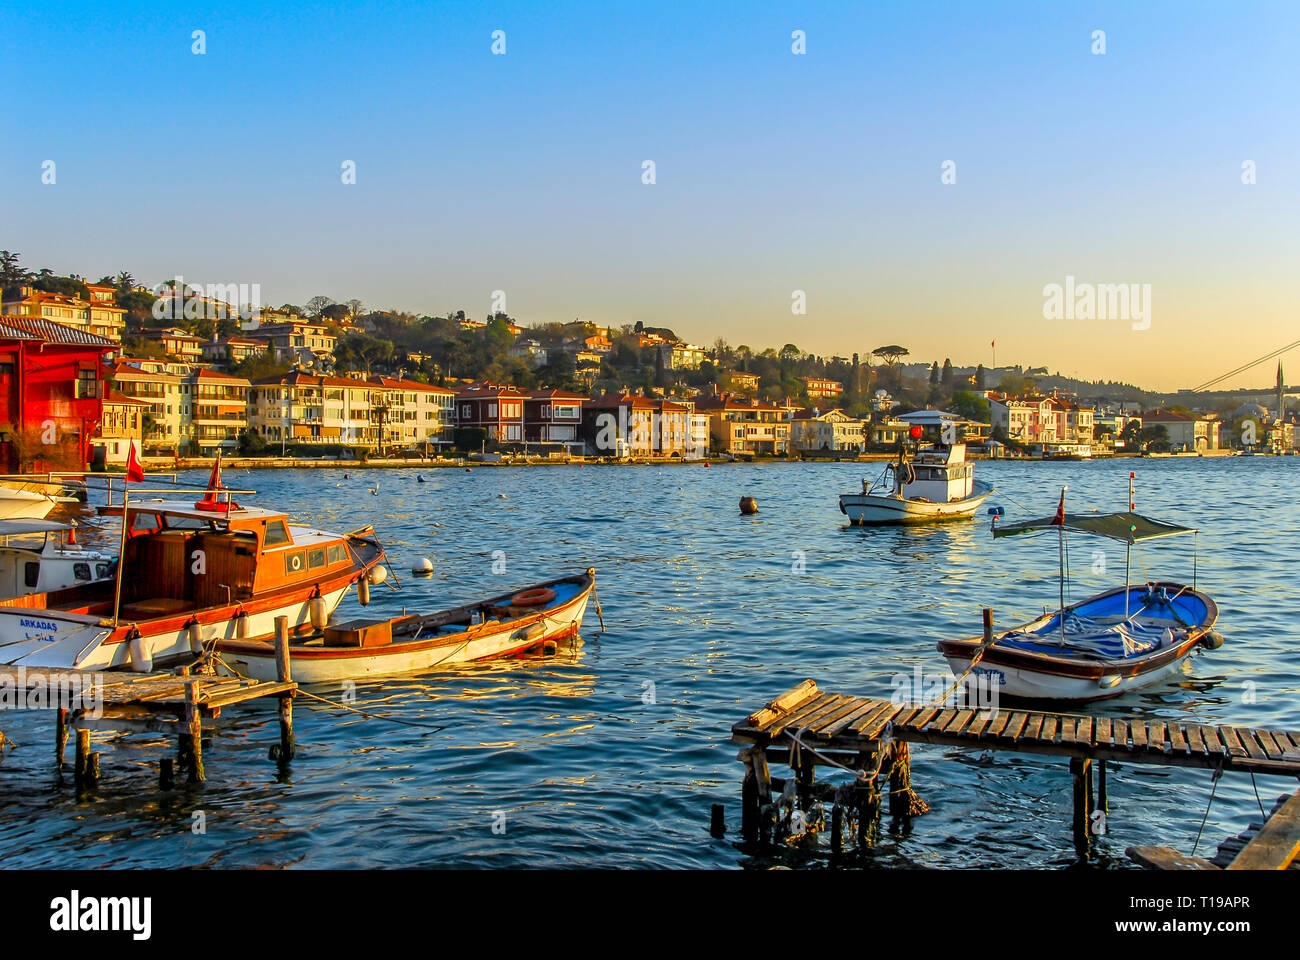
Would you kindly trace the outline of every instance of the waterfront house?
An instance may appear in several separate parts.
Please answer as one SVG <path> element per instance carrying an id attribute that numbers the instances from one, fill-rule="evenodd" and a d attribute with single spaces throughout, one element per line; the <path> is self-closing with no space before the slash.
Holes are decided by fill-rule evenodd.
<path id="1" fill-rule="evenodd" d="M 790 444 L 796 449 L 804 452 L 827 451 L 861 451 L 866 445 L 866 426 L 862 420 L 852 417 L 839 408 L 822 411 L 817 408 L 798 410 L 792 417 L 790 424 Z"/>
<path id="2" fill-rule="evenodd" d="M 694 459 L 703 455 L 708 447 L 693 430 L 694 418 L 690 404 L 628 393 L 605 394 L 591 399 L 583 405 L 583 434 L 589 454 L 600 456 L 635 457 L 656 457 Z"/>
<path id="3" fill-rule="evenodd" d="M 128 397 L 111 390 L 106 390 L 102 405 L 102 414 L 99 428 L 91 441 L 90 462 L 124 466 L 129 460 L 131 447 L 133 443 L 138 455 L 142 454 L 144 419 L 151 406 L 145 401 Z M 102 448 L 103 454 L 97 452 L 96 448 Z"/>
<path id="4" fill-rule="evenodd" d="M 1158 427 L 1164 428 L 1171 450 L 1175 452 L 1202 452 L 1209 449 L 1216 449 L 1219 445 L 1219 423 L 1217 419 L 1167 410 L 1145 413 L 1142 418 L 1143 429 Z"/>
<path id="5" fill-rule="evenodd" d="M 714 447 L 728 453 L 744 454 L 785 455 L 789 450 L 790 422 L 785 408 L 765 401 L 739 397 L 732 394 L 696 397 L 696 411 L 709 415 L 711 443 Z"/>
<path id="6" fill-rule="evenodd" d="M 528 398 L 527 394 L 512 387 L 498 384 L 476 384 L 458 391 L 455 398 L 456 412 L 456 426 L 458 431 L 482 431 L 481 437 L 488 442 L 502 444 L 516 444 L 524 442 L 524 403 Z"/>
<path id="7" fill-rule="evenodd" d="M 524 404 L 525 415 L 524 419 L 525 441 L 529 444 L 548 444 L 557 445 L 565 452 L 581 456 L 585 447 L 581 432 L 583 406 L 589 399 L 582 395 L 562 390 L 547 390 L 530 390 Z"/>
<path id="8" fill-rule="evenodd" d="M 0 472 L 9 473 L 83 469 L 89 458 L 89 438 L 96 432 L 102 415 L 103 359 L 119 346 L 113 340 L 90 333 L 83 328 L 29 316 L 4 316 L 0 318 Z"/>
<path id="9" fill-rule="evenodd" d="M 425 450 L 450 446 L 453 442 L 456 391 L 431 384 L 382 376 L 372 376 L 368 382 L 383 389 L 382 403 L 375 407 L 376 416 L 372 418 L 384 431 L 385 441 L 401 448 Z"/>
<path id="10" fill-rule="evenodd" d="M 358 448 L 379 447 L 382 443 L 382 423 L 376 423 L 372 408 L 374 399 L 383 402 L 384 387 L 359 379 L 310 374 L 299 369 L 283 374 L 259 378 L 251 383 L 248 426 L 261 434 L 270 444 L 279 444 L 284 451 L 288 444 L 316 446 L 338 446 Z"/>

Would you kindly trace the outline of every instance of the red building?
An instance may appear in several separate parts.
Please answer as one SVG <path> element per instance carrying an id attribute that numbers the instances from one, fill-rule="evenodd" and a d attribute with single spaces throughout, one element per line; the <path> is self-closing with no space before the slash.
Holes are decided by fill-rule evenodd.
<path id="1" fill-rule="evenodd" d="M 583 452 L 584 444 L 581 434 L 582 405 L 590 399 L 580 394 L 557 389 L 547 390 L 531 390 L 525 404 L 525 437 L 528 443 L 562 445 L 567 452 L 579 455 Z"/>
<path id="2" fill-rule="evenodd" d="M 503 444 L 523 443 L 524 404 L 529 398 L 527 394 L 512 387 L 492 384 L 477 384 L 458 391 L 455 401 L 456 424 L 458 429 L 483 429 L 488 442 Z"/>
<path id="3" fill-rule="evenodd" d="M 118 347 L 115 342 L 72 326 L 35 317 L 5 316 L 0 317 L 0 473 L 20 473 L 84 469 L 88 460 L 90 441 L 98 432 L 102 414 L 104 356 Z"/>

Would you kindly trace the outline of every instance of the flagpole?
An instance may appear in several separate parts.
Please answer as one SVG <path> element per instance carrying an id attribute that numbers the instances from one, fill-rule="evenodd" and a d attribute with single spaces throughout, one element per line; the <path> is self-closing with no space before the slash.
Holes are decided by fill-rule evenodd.
<path id="1" fill-rule="evenodd" d="M 115 630 L 119 623 L 120 601 L 123 568 L 125 563 L 129 508 L 129 488 L 124 488 L 122 511 L 121 540 L 121 545 L 117 570 L 115 589 L 114 612 L 113 623 Z"/>
<path id="2" fill-rule="evenodd" d="M 1129 590 L 1131 550 L 1132 542 L 1131 537 L 1126 540 L 1126 571 L 1125 594 L 1125 620 L 1127 621 L 1129 614 Z M 1128 503 L 1130 514 L 1135 510 L 1134 493 L 1134 472 L 1131 471 L 1129 477 Z"/>
<path id="3" fill-rule="evenodd" d="M 1061 523 L 1058 533 L 1058 555 L 1060 574 L 1060 606 L 1058 615 L 1060 620 L 1061 646 L 1065 645 L 1064 595 L 1065 591 L 1064 540 L 1065 523 L 1064 518 L 1064 501 L 1065 493 L 1069 485 L 1062 487 L 1060 506 Z"/>

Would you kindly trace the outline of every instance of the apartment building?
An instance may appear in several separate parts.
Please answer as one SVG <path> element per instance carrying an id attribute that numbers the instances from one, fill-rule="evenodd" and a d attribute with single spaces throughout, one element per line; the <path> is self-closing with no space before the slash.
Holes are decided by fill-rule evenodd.
<path id="1" fill-rule="evenodd" d="M 159 345 L 166 354 L 186 363 L 198 364 L 202 359 L 202 349 L 203 341 L 177 326 L 144 332 L 146 339 Z"/>
<path id="2" fill-rule="evenodd" d="M 302 320 L 280 323 L 263 323 L 256 328 L 257 339 L 265 341 L 270 345 L 277 359 L 291 362 L 307 362 L 320 359 L 333 360 L 333 353 L 338 338 L 328 330 L 324 324 Z"/>
<path id="3" fill-rule="evenodd" d="M 182 396 L 185 400 L 183 416 L 183 431 L 191 446 L 201 456 L 213 456 L 218 450 L 229 451 L 237 449 L 240 435 L 249 428 L 248 403 L 251 383 L 246 379 L 204 368 L 191 371 L 182 384 Z"/>
<path id="4" fill-rule="evenodd" d="M 445 446 L 453 443 L 456 390 L 429 384 L 374 375 L 367 382 L 382 389 L 371 395 L 376 416 L 372 417 L 384 430 L 385 443 L 405 449 L 415 449 L 426 445 Z"/>
<path id="5" fill-rule="evenodd" d="M 588 453 L 597 456 L 634 457 L 658 457 L 696 459 L 707 453 L 707 436 L 701 438 L 694 426 L 694 412 L 691 404 L 627 393 L 602 395 L 586 402 L 582 409 L 582 433 Z"/>
<path id="6" fill-rule="evenodd" d="M 697 370 L 707 355 L 703 347 L 677 342 L 660 344 L 659 351 L 664 369 L 684 369 Z"/>
<path id="7" fill-rule="evenodd" d="M 142 452 L 158 454 L 168 453 L 177 454 L 186 436 L 185 425 L 189 421 L 182 411 L 188 407 L 188 388 L 183 396 L 184 377 L 177 374 L 144 369 L 137 360 L 120 359 L 108 373 L 111 377 L 114 391 L 125 397 L 146 403 L 148 416 L 142 430 L 141 445 Z"/>
<path id="8" fill-rule="evenodd" d="M 1164 428 L 1171 448 L 1175 452 L 1201 452 L 1219 447 L 1219 420 L 1208 417 L 1203 417 L 1172 411 L 1159 411 L 1144 414 L 1141 419 L 1144 429 L 1159 426 Z"/>
<path id="9" fill-rule="evenodd" d="M 251 383 L 248 411 L 250 429 L 257 430 L 269 444 L 280 444 L 282 449 L 289 444 L 361 446 L 380 446 L 383 442 L 384 420 L 376 420 L 373 408 L 377 405 L 384 408 L 386 389 L 380 384 L 357 379 L 317 375 L 297 370 L 285 374 L 259 378 Z"/>
<path id="10" fill-rule="evenodd" d="M 524 404 L 529 395 L 512 387 L 492 384 L 475 384 L 458 391 L 455 398 L 456 410 L 456 425 L 458 429 L 482 429 L 487 442 L 506 444 L 522 443 L 524 439 Z"/>
<path id="11" fill-rule="evenodd" d="M 138 455 L 143 455 L 144 418 L 150 407 L 148 402 L 125 396 L 114 391 L 106 391 L 102 405 L 102 413 L 97 436 L 91 440 L 91 461 L 97 463 L 101 455 L 105 464 L 122 465 L 129 461 L 131 448 L 133 443 Z M 103 448 L 103 455 L 98 454 L 95 448 Z"/>
<path id="12" fill-rule="evenodd" d="M 844 385 L 838 381 L 817 377 L 802 377 L 798 379 L 805 385 L 805 392 L 810 400 L 831 399 L 837 399 L 844 391 Z"/>

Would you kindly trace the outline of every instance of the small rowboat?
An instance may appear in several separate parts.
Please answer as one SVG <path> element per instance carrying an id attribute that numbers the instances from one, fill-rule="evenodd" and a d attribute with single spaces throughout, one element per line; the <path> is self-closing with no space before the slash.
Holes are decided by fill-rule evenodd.
<path id="1" fill-rule="evenodd" d="M 971 673 L 991 684 L 1002 696 L 1039 700 L 1091 701 L 1111 698 L 1154 683 L 1175 673 L 1198 646 L 1213 646 L 1217 641 L 1212 629 L 1219 613 L 1212 599 L 1186 585 L 1169 582 L 1155 582 L 1140 586 L 1118 587 L 1045 615 L 1015 628 L 994 634 L 993 643 L 978 654 L 985 641 L 981 637 L 939 641 L 938 648 L 959 677 L 979 657 Z"/>
<path id="2" fill-rule="evenodd" d="M 1066 514 L 1064 487 L 1056 516 L 1000 527 L 995 520 L 1001 509 L 993 508 L 995 537 L 1058 531 L 1061 563 L 1060 607 L 1000 634 L 987 629 L 983 637 L 942 640 L 937 646 L 957 676 L 973 675 L 997 689 L 998 695 L 1022 699 L 1084 702 L 1112 698 L 1171 676 L 1199 646 L 1217 647 L 1222 641 L 1212 630 L 1219 614 L 1215 602 L 1192 586 L 1166 581 L 1130 585 L 1128 556 L 1134 543 L 1197 532 L 1193 529 L 1144 517 L 1132 512 L 1132 480 L 1130 476 L 1129 512 Z M 1066 532 L 1082 533 L 1121 541 L 1126 544 L 1126 584 L 1073 604 L 1065 604 L 1068 563 Z"/>
<path id="3" fill-rule="evenodd" d="M 576 636 L 594 588 L 594 568 L 583 573 L 537 584 L 516 592 L 430 614 L 405 616 L 387 620 L 358 620 L 329 624 L 322 630 L 292 636 L 288 647 L 293 680 L 307 684 L 377 676 L 420 673 L 459 663 L 505 657 L 543 648 L 547 644 Z M 277 680 L 274 637 L 247 639 L 222 639 L 216 644 L 218 670 L 262 680 Z"/>

